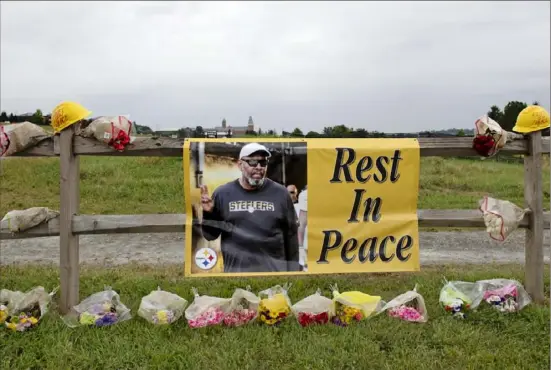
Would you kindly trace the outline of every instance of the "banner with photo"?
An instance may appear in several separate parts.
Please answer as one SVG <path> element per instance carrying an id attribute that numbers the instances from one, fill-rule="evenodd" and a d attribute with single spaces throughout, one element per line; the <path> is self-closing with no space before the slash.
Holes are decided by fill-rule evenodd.
<path id="1" fill-rule="evenodd" d="M 420 270 L 417 202 L 419 189 L 420 155 L 417 139 L 301 139 L 236 138 L 232 139 L 185 139 L 183 153 L 185 202 L 186 206 L 185 276 L 237 276 L 416 271 Z"/>

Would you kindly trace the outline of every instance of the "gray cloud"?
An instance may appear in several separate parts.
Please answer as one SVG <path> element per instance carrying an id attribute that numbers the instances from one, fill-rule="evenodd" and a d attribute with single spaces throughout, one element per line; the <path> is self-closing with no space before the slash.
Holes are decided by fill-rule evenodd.
<path id="1" fill-rule="evenodd" d="M 1 109 L 21 113 L 40 108 L 48 112 L 63 99 L 79 101 L 96 114 L 128 114 L 139 123 L 161 128 L 176 128 L 184 126 L 215 126 L 224 117 L 233 125 L 245 124 L 250 114 L 262 128 L 317 130 L 329 125 L 342 124 L 389 132 L 472 126 L 475 119 L 495 103 L 502 106 L 510 100 L 539 101 L 548 109 L 550 105 L 550 3 L 526 2 L 143 2 L 1 2 Z"/>

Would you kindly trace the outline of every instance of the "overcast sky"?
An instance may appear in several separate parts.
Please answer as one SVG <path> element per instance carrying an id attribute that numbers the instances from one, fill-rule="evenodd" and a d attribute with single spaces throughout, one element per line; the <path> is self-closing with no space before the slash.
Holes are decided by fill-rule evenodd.
<path id="1" fill-rule="evenodd" d="M 246 125 L 249 115 L 263 129 L 291 130 L 298 125 L 304 132 L 338 124 L 390 132 L 462 127 L 472 128 L 475 120 L 494 104 L 503 107 L 509 100 L 538 101 L 549 110 L 550 102 L 550 2 L 249 2 L 58 2 L 1 2 L 1 109 L 8 112 L 50 111 L 62 100 L 75 100 L 93 111 L 93 115 L 130 114 L 131 119 L 155 129 L 169 129 L 190 126 L 214 127 L 225 117 L 230 125 Z"/>

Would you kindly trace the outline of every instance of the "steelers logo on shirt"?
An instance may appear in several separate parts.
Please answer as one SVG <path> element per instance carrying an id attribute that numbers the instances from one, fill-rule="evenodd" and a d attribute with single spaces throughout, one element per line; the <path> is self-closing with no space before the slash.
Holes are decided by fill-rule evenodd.
<path id="1" fill-rule="evenodd" d="M 196 252 L 195 256 L 195 260 L 196 266 L 203 270 L 210 270 L 216 265 L 217 261 L 217 253 L 213 249 L 205 247 L 206 248 L 201 248 Z"/>

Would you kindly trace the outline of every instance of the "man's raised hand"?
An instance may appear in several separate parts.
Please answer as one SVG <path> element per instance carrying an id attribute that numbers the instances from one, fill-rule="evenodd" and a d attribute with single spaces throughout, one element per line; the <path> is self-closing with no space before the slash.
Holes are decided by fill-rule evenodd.
<path id="1" fill-rule="evenodd" d="M 213 201 L 209 194 L 208 188 L 206 185 L 202 185 L 200 189 L 201 189 L 201 199 L 202 207 L 204 212 L 211 212 L 213 208 Z"/>

